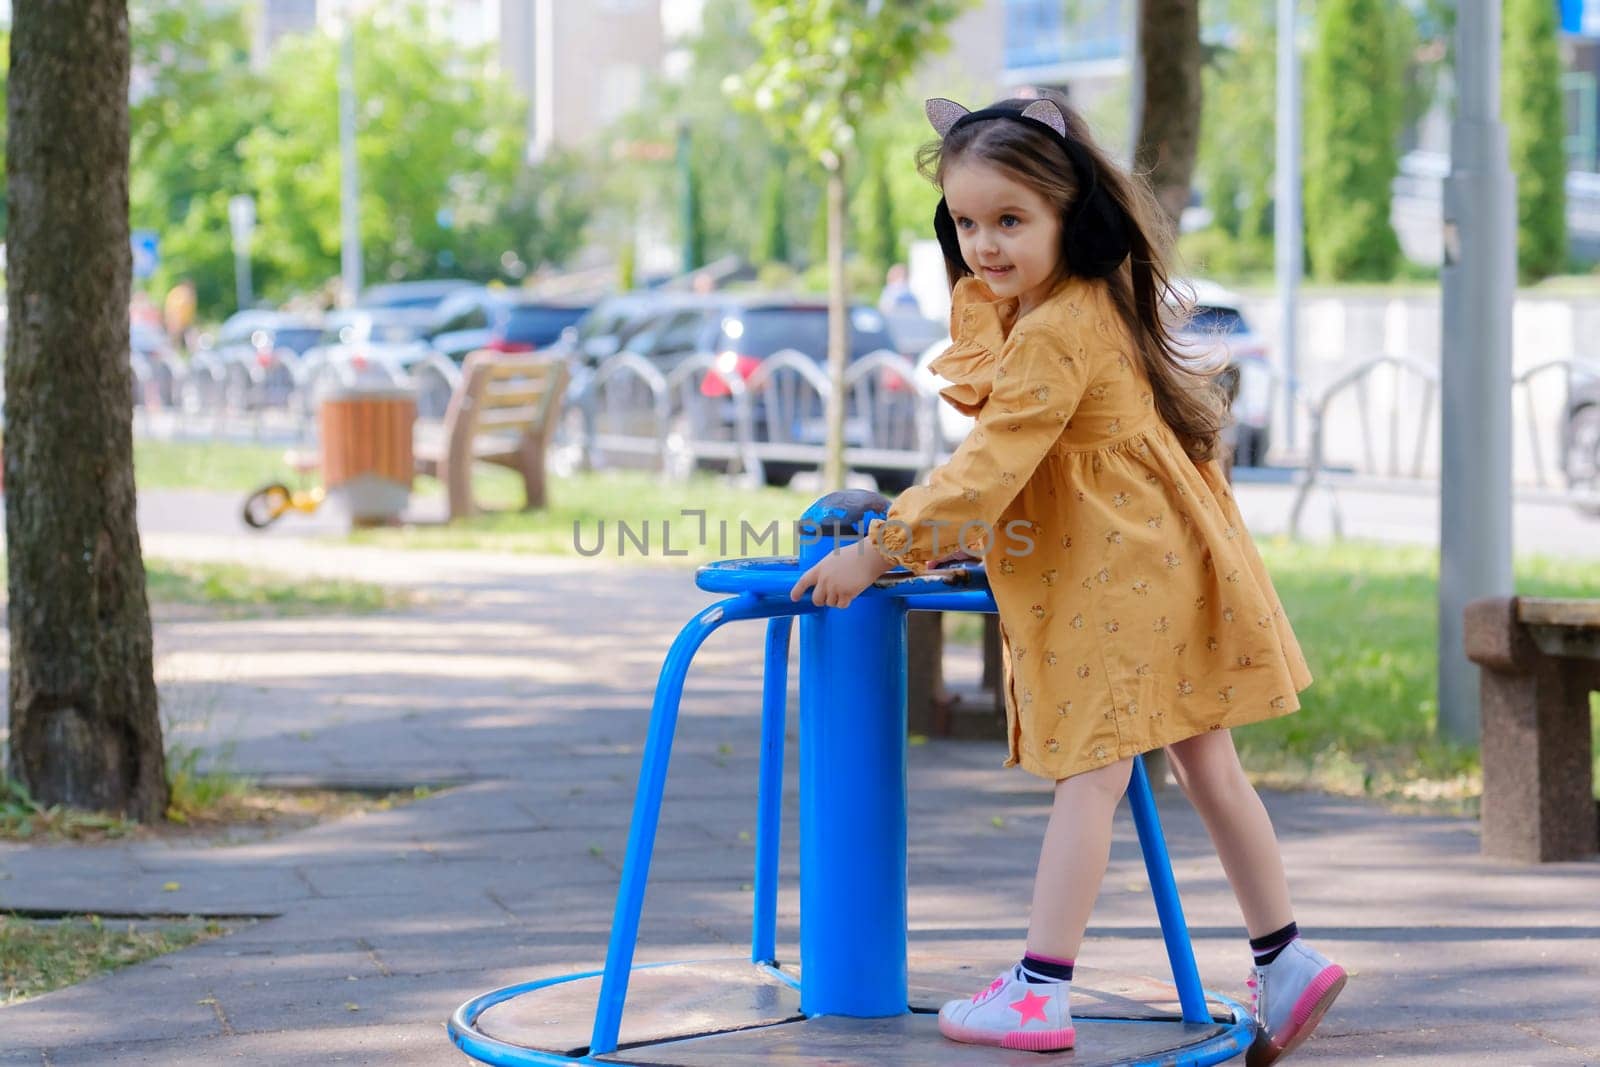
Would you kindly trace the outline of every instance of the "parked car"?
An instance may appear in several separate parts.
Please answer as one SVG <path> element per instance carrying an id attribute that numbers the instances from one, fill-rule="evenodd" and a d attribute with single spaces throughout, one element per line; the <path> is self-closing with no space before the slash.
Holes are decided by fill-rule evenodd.
<path id="1" fill-rule="evenodd" d="M 247 310 L 236 313 L 224 322 L 210 348 L 198 352 L 192 362 L 208 367 L 213 378 L 221 375 L 223 401 L 235 411 L 286 404 L 295 387 L 295 369 L 302 354 L 319 342 L 323 327 L 317 318 L 296 313 L 265 310 Z"/>
<path id="2" fill-rule="evenodd" d="M 1237 298 L 1213 283 L 1196 280 L 1179 284 L 1194 299 L 1193 313 L 1177 336 L 1191 357 L 1211 367 L 1221 367 L 1220 383 L 1229 394 L 1234 422 L 1223 432 L 1224 443 L 1233 451 L 1236 466 L 1264 466 L 1270 439 L 1274 377 L 1263 340 L 1247 325 Z M 954 448 L 964 439 L 974 420 L 941 402 L 937 424 L 947 447 Z M 951 344 L 947 335 L 925 349 L 917 361 L 918 375 L 935 390 L 950 384 L 932 373 L 929 365 Z"/>
<path id="3" fill-rule="evenodd" d="M 586 304 L 532 299 L 518 293 L 478 287 L 453 292 L 440 303 L 428 337 L 433 348 L 460 364 L 470 352 L 484 349 L 503 352 L 529 352 L 553 346 L 560 340 L 565 329 L 578 323 L 590 309 Z"/>
<path id="4" fill-rule="evenodd" d="M 433 328 L 437 322 L 443 302 L 454 294 L 483 289 L 475 283 L 459 279 L 438 279 L 380 284 L 366 289 L 350 310 L 374 313 L 381 321 L 391 324 L 408 324 L 419 336 Z"/>
<path id="5" fill-rule="evenodd" d="M 1572 368 L 1562 436 L 1562 464 L 1569 488 L 1591 492 L 1600 491 L 1600 364 L 1579 364 Z"/>
<path id="6" fill-rule="evenodd" d="M 656 290 L 635 290 L 608 296 L 597 303 L 563 335 L 562 346 L 582 364 L 593 365 L 621 350 L 623 343 L 653 316 L 666 308 L 683 305 L 689 301 L 683 294 Z"/>
<path id="7" fill-rule="evenodd" d="M 828 309 L 825 302 L 766 296 L 717 295 L 682 299 L 639 322 L 622 342 L 622 348 L 643 355 L 665 372 L 687 357 L 703 352 L 717 355 L 719 369 L 748 379 L 763 360 L 782 350 L 793 349 L 823 365 L 826 361 L 828 342 Z M 858 305 L 850 309 L 850 359 L 856 359 L 878 350 L 896 351 L 882 314 L 874 308 Z M 713 377 L 706 380 L 708 395 L 724 395 L 727 389 Z"/>
<path id="8" fill-rule="evenodd" d="M 822 301 L 765 295 L 717 294 L 680 298 L 638 322 L 622 340 L 622 350 L 639 354 L 665 373 L 695 355 L 713 355 L 719 371 L 748 381 L 763 361 L 784 350 L 793 350 L 822 367 L 826 362 L 828 343 L 828 306 Z M 759 401 L 753 408 L 752 434 L 756 441 L 782 440 L 802 444 L 820 444 L 825 438 L 825 419 L 819 403 L 811 411 L 798 396 L 794 408 L 786 410 L 781 434 L 769 425 L 769 413 L 779 408 Z M 896 352 L 883 315 L 875 308 L 860 305 L 850 308 L 849 336 L 851 361 L 878 351 Z M 700 382 L 699 393 L 711 402 L 701 425 L 674 432 L 731 437 L 736 414 L 728 386 L 718 375 L 706 375 Z M 769 461 L 763 464 L 768 484 L 784 484 L 810 464 L 788 461 Z M 909 470 L 867 469 L 883 486 L 894 489 L 909 483 Z M 847 443 L 865 444 L 871 430 L 859 417 L 846 427 Z"/>
<path id="9" fill-rule="evenodd" d="M 1178 339 L 1188 345 L 1191 353 L 1213 366 L 1221 366 L 1220 383 L 1229 394 L 1233 423 L 1223 434 L 1224 442 L 1231 450 L 1235 467 L 1265 467 L 1270 438 L 1275 378 L 1264 339 L 1246 322 L 1238 297 L 1212 282 L 1197 279 L 1179 283 L 1186 297 L 1192 295 L 1193 307 Z"/>
<path id="10" fill-rule="evenodd" d="M 354 306 L 359 309 L 384 309 L 434 313 L 445 298 L 455 292 L 477 287 L 474 283 L 459 279 L 439 279 L 380 284 L 364 289 Z"/>
<path id="11" fill-rule="evenodd" d="M 212 347 L 220 353 L 251 353 L 283 349 L 299 355 L 320 341 L 322 323 L 315 317 L 288 312 L 264 310 L 245 310 L 237 313 L 224 321 Z"/>
<path id="12" fill-rule="evenodd" d="M 421 369 L 435 352 L 426 340 L 425 327 L 412 310 L 401 307 L 374 308 L 357 307 L 328 314 L 319 343 L 303 355 L 301 377 L 307 416 L 313 412 L 321 391 L 336 382 L 368 382 L 378 384 L 418 375 L 418 416 L 424 418 L 441 418 L 454 382 Z"/>
<path id="13" fill-rule="evenodd" d="M 683 306 L 695 299 L 676 291 L 641 289 L 614 294 L 598 301 L 580 320 L 565 329 L 554 348 L 568 357 L 570 376 L 561 421 L 556 430 L 549 451 L 551 469 L 563 474 L 575 471 L 586 461 L 606 465 L 616 462 L 638 462 L 642 457 L 604 457 L 596 454 L 586 440 L 587 420 L 593 412 L 590 392 L 597 368 L 604 360 L 619 353 L 623 345 L 664 308 Z M 632 426 L 626 432 L 648 433 L 644 426 Z M 621 416 L 613 414 L 607 417 L 614 421 Z M 624 432 L 624 427 L 612 426 L 618 432 Z"/>

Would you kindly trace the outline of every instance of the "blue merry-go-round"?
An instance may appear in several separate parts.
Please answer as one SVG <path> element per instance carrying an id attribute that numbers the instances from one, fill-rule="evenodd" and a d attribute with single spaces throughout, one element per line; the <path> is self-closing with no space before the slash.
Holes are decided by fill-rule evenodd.
<path id="1" fill-rule="evenodd" d="M 943 1000 L 970 992 L 974 978 L 950 961 L 907 957 L 907 612 L 912 611 L 996 611 L 982 568 L 964 567 L 918 577 L 894 571 L 842 610 L 792 602 L 788 592 L 805 568 L 858 538 L 871 518 L 887 510 L 883 497 L 857 491 L 831 494 L 810 507 L 798 524 L 799 556 L 721 561 L 699 569 L 697 585 L 728 597 L 696 614 L 672 643 L 656 689 L 607 954 L 603 969 L 542 978 L 484 993 L 463 1004 L 449 1021 L 450 1038 L 468 1055 L 487 1064 L 918 1064 L 1036 1063 L 1205 1065 L 1242 1055 L 1253 1037 L 1253 1018 L 1240 1003 L 1202 988 L 1148 777 L 1136 759 L 1128 795 L 1171 966 L 1172 982 L 1082 970 L 1073 985 L 1077 1049 L 1055 1055 L 982 1048 L 945 1041 L 937 1031 L 936 1012 Z M 752 936 L 749 958 L 634 966 L 633 957 L 681 695 L 693 656 L 708 636 L 722 626 L 743 620 L 767 620 L 759 769 Z M 776 946 L 779 840 L 791 628 L 800 619 L 799 666 L 800 959 L 780 962 Z"/>

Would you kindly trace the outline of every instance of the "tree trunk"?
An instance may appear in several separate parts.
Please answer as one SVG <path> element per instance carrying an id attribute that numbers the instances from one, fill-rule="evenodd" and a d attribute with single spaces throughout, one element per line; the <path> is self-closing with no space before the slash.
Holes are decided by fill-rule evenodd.
<path id="1" fill-rule="evenodd" d="M 1136 161 L 1139 171 L 1146 173 L 1176 235 L 1179 218 L 1187 203 L 1198 150 L 1202 99 L 1199 0 L 1139 0 L 1139 47 L 1143 62 L 1143 89 Z"/>
<path id="2" fill-rule="evenodd" d="M 7 171 L 11 204 L 8 239 L 9 328 L 5 380 L 4 476 L 9 567 L 9 674 L 10 770 L 40 802 L 113 812 L 149 822 L 163 817 L 167 800 L 144 571 L 136 520 L 132 454 L 129 342 L 128 114 L 129 34 L 126 0 L 29 0 L 14 6 L 9 84 Z"/>
<path id="3" fill-rule="evenodd" d="M 828 369 L 831 386 L 827 404 L 827 435 L 823 490 L 827 492 L 844 488 L 845 474 L 844 451 L 844 419 L 846 402 L 844 379 L 849 349 L 848 297 L 844 254 L 846 217 L 843 160 L 837 158 L 827 172 L 829 299 Z"/>

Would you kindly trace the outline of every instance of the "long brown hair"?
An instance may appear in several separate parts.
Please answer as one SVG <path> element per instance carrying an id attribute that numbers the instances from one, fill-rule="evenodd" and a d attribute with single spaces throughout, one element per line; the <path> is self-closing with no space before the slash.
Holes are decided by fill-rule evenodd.
<path id="1" fill-rule="evenodd" d="M 1130 256 L 1105 279 L 1114 304 L 1132 339 L 1152 385 L 1155 407 L 1196 462 L 1218 455 L 1220 430 L 1228 423 L 1227 404 L 1212 371 L 1200 366 L 1173 334 L 1188 313 L 1169 281 L 1168 253 L 1172 237 L 1165 215 L 1146 182 L 1114 165 L 1092 140 L 1085 122 L 1060 93 L 1043 90 L 1039 95 L 1057 104 L 1067 121 L 1067 137 L 1083 147 L 1092 160 L 1100 186 L 1127 218 Z M 950 132 L 944 140 L 924 145 L 917 155 L 920 172 L 941 189 L 949 167 L 964 159 L 980 159 L 1036 190 L 1065 214 L 1078 195 L 1078 182 L 1061 145 L 1043 124 L 1002 120 L 972 122 Z M 945 256 L 951 285 L 970 272 L 961 261 Z M 990 107 L 1019 111 L 1034 99 L 1007 99 Z M 1065 254 L 1057 265 L 1057 283 L 1070 275 Z"/>

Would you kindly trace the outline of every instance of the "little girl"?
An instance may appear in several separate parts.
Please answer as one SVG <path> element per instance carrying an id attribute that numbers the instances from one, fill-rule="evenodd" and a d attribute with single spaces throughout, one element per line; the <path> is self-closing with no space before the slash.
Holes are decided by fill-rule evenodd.
<path id="1" fill-rule="evenodd" d="M 950 100 L 929 100 L 926 111 L 942 141 L 923 150 L 923 170 L 945 194 L 934 217 L 952 283 L 951 346 L 931 367 L 952 384 L 942 396 L 977 422 L 966 440 L 926 484 L 906 490 L 854 551 L 836 552 L 806 572 L 790 595 L 841 608 L 896 564 L 917 572 L 967 554 L 984 557 L 1004 637 L 1009 759 L 1054 784 L 1054 800 L 1036 875 L 1024 957 L 973 997 L 944 1005 L 940 1031 L 953 1040 L 1033 1050 L 1067 1049 L 1075 1042 L 1068 1002 L 1074 963 L 1109 857 L 1113 812 L 1129 782 L 1132 756 L 1165 746 L 1178 781 L 1205 823 L 1242 910 L 1256 962 L 1251 980 L 1258 1026 L 1248 1065 L 1271 1064 L 1306 1038 L 1343 987 L 1346 973 L 1299 939 L 1270 817 L 1239 765 L 1230 728 L 1292 712 L 1311 677 L 1216 458 L 1225 411 L 1214 384 L 1185 360 L 1169 330 L 1162 216 L 1146 186 L 1111 166 L 1064 99 L 1048 94 L 970 113 Z"/>

